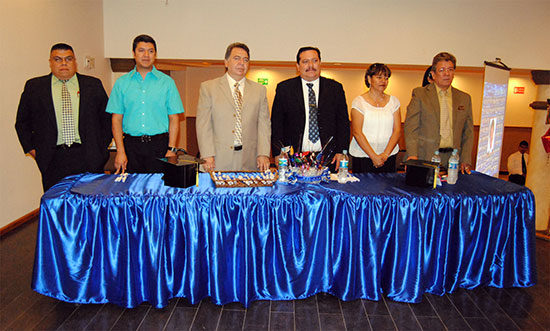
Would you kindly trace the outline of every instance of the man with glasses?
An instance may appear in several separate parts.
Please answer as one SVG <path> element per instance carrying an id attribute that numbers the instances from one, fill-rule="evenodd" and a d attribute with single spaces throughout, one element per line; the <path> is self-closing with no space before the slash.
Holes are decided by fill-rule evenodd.
<path id="1" fill-rule="evenodd" d="M 110 116 L 105 111 L 108 98 L 100 79 L 76 73 L 77 65 L 73 49 L 70 45 L 60 43 L 52 46 L 49 60 L 51 71 L 49 75 L 33 78 L 27 81 L 19 103 L 15 126 L 19 140 L 25 153 L 34 158 L 42 175 L 42 182 L 44 192 L 66 176 L 86 172 L 102 173 L 109 155 L 107 148 L 112 138 Z"/>
<path id="2" fill-rule="evenodd" d="M 440 152 L 442 166 L 446 168 L 453 149 L 458 149 L 460 158 L 460 169 L 462 173 L 470 173 L 473 143 L 473 120 L 471 99 L 470 95 L 451 86 L 456 68 L 456 59 L 451 53 L 443 52 L 438 54 L 433 58 L 431 71 L 433 82 L 426 86 L 415 88 L 412 93 L 412 98 L 407 108 L 407 113 L 404 125 L 404 133 L 408 159 L 430 160 L 436 150 Z"/>

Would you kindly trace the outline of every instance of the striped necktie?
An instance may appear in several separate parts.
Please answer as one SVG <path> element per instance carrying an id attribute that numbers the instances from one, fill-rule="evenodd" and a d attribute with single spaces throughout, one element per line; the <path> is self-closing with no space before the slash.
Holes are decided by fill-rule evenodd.
<path id="1" fill-rule="evenodd" d="M 239 84 L 237 81 L 234 85 L 234 93 L 233 93 L 235 105 L 236 113 L 236 117 L 234 137 L 234 145 L 237 146 L 242 146 L 242 126 L 241 122 L 242 100 L 242 95 L 239 88 Z"/>

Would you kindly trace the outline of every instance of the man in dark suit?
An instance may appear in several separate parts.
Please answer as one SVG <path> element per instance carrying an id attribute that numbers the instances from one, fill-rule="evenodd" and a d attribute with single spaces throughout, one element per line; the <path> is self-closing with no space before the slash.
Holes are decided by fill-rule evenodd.
<path id="1" fill-rule="evenodd" d="M 456 68 L 456 59 L 451 53 L 441 52 L 434 57 L 432 63 L 432 83 L 424 87 L 415 88 L 412 93 L 412 98 L 407 108 L 407 113 L 404 125 L 404 134 L 408 159 L 415 159 L 430 160 L 435 151 L 439 150 L 442 165 L 446 167 L 449 158 L 453 149 L 458 149 L 460 157 L 460 164 L 461 172 L 470 173 L 473 143 L 473 120 L 471 99 L 470 95 L 451 86 Z"/>
<path id="2" fill-rule="evenodd" d="M 76 73 L 77 65 L 73 49 L 70 45 L 60 43 L 52 46 L 49 59 L 51 71 L 49 75 L 33 78 L 27 81 L 19 103 L 15 126 L 23 150 L 34 158 L 42 175 L 44 192 L 65 176 L 86 172 L 102 172 L 109 155 L 107 148 L 112 138 L 110 115 L 105 112 L 108 97 L 99 79 Z"/>
<path id="3" fill-rule="evenodd" d="M 277 159 L 282 146 L 293 146 L 295 150 L 304 151 L 319 151 L 332 139 L 331 146 L 327 147 L 336 154 L 332 162 L 337 170 L 343 151 L 348 149 L 350 138 L 350 124 L 344 90 L 341 84 L 333 80 L 320 76 L 321 70 L 321 57 L 319 49 L 312 47 L 301 47 L 297 54 L 297 66 L 300 76 L 286 80 L 278 84 L 272 110 L 271 124 L 272 128 L 272 136 L 271 141 L 273 154 Z"/>

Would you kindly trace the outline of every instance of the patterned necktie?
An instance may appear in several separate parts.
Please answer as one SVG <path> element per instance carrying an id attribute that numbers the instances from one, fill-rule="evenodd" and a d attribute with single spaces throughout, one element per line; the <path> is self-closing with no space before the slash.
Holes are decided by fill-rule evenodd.
<path id="1" fill-rule="evenodd" d="M 522 154 L 522 171 L 523 175 L 526 175 L 527 171 L 526 164 L 524 156 L 526 154 Z"/>
<path id="2" fill-rule="evenodd" d="M 313 89 L 313 83 L 307 83 L 308 88 L 309 106 L 309 140 L 315 144 L 319 139 L 318 116 L 318 109 L 317 109 L 315 93 Z"/>
<path id="3" fill-rule="evenodd" d="M 72 104 L 70 94 L 66 85 L 68 80 L 64 80 L 62 83 L 61 95 L 62 107 L 62 126 L 63 141 L 66 145 L 71 146 L 75 140 L 76 133 L 75 132 L 74 117 L 73 119 Z"/>
<path id="4" fill-rule="evenodd" d="M 242 100 L 242 96 L 239 88 L 239 84 L 237 81 L 234 85 L 234 93 L 233 93 L 236 111 L 235 134 L 234 141 L 234 145 L 237 146 L 242 146 L 242 131 L 241 120 Z"/>
<path id="5" fill-rule="evenodd" d="M 449 106 L 447 102 L 447 95 L 448 91 L 442 89 L 440 92 L 441 99 L 440 112 L 440 130 L 441 138 L 440 147 L 452 147 L 453 143 L 452 140 L 452 136 L 449 117 Z"/>

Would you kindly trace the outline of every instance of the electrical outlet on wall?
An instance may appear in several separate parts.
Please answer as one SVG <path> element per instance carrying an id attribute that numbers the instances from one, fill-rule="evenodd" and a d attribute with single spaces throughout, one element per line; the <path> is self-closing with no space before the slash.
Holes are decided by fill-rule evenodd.
<path id="1" fill-rule="evenodd" d="M 84 65 L 85 63 L 85 68 L 90 70 L 95 68 L 95 58 L 94 58 L 90 56 L 86 56 L 85 58 Z"/>

